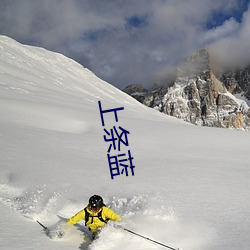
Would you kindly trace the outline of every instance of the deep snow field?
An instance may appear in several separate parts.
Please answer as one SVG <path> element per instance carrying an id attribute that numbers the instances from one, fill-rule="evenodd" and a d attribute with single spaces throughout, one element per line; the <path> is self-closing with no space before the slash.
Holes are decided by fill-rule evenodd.
<path id="1" fill-rule="evenodd" d="M 165 249 L 163 247 L 131 234 L 110 224 L 103 229 L 98 239 L 91 243 L 85 233 L 84 222 L 70 228 L 62 239 L 48 237 L 35 220 L 39 220 L 52 229 L 58 224 L 65 223 L 58 216 L 68 218 L 86 206 L 90 195 L 97 194 L 103 196 L 105 203 L 123 217 L 122 226 L 166 245 L 185 250 L 250 250 L 250 159 L 249 152 L 250 132 L 194 126 L 145 107 L 119 90 L 95 76 L 92 72 L 62 55 L 39 48 L 22 45 L 7 37 L 0 35 L 0 209 L 1 215 L 0 232 L 0 249 L 41 249 L 138 250 Z M 134 177 L 128 167 L 128 176 L 122 174 L 111 179 L 107 155 L 109 143 L 104 141 L 105 132 L 101 122 L 98 100 L 104 109 L 124 107 L 124 110 L 117 111 L 119 122 L 115 121 L 114 113 L 104 113 L 105 127 L 109 131 L 114 126 L 120 126 L 130 132 L 128 136 L 129 146 L 121 145 L 121 152 L 131 151 L 134 167 Z"/>

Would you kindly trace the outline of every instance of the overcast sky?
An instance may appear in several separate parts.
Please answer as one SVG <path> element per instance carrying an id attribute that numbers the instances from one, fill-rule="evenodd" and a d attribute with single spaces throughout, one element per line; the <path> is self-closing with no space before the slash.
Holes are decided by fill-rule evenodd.
<path id="1" fill-rule="evenodd" d="M 164 78 L 169 70 L 175 66 L 184 58 L 201 48 L 210 46 L 217 55 L 224 63 L 250 63 L 250 15 L 249 0 L 0 0 L 0 34 L 9 36 L 22 43 L 44 47 L 50 50 L 60 52 L 74 59 L 103 79 L 120 88 L 132 83 L 142 83 L 147 87 L 153 83 Z"/>

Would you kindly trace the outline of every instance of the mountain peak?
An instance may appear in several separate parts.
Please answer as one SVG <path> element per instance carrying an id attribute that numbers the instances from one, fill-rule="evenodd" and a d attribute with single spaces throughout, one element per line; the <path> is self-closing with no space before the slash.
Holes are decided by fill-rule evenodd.
<path id="1" fill-rule="evenodd" d="M 177 76 L 180 77 L 193 77 L 197 75 L 205 74 L 206 72 L 210 70 L 210 58 L 209 53 L 207 49 L 201 49 L 201 50 L 189 57 L 178 67 L 177 72 Z"/>
<path id="2" fill-rule="evenodd" d="M 140 95 L 141 102 L 150 107 L 152 107 L 168 115 L 174 116 L 181 119 L 194 124 L 213 127 L 218 127 L 244 129 L 248 129 L 250 126 L 250 110 L 246 102 L 235 97 L 230 89 L 235 89 L 235 84 L 241 82 L 243 78 L 239 78 L 240 74 L 236 74 L 235 75 L 235 81 L 232 80 L 233 74 L 223 75 L 224 80 L 216 74 L 214 73 L 211 56 L 207 49 L 202 49 L 186 59 L 177 69 L 177 77 L 171 86 L 154 88 L 143 95 Z M 249 76 L 248 72 L 240 75 L 244 76 L 244 85 Z M 243 86 L 243 83 L 238 85 Z"/>

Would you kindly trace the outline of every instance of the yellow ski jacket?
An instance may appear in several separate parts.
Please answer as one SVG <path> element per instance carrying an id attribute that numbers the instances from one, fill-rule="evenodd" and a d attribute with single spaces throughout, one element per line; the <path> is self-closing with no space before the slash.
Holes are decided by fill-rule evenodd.
<path id="1" fill-rule="evenodd" d="M 121 222 L 121 217 L 112 210 L 109 208 L 105 206 L 103 206 L 99 211 L 95 212 L 91 211 L 88 207 L 85 208 L 89 214 L 89 216 L 88 221 L 85 221 L 86 224 L 92 233 L 95 233 L 107 223 L 103 222 L 109 220 Z M 75 224 L 81 220 L 85 220 L 85 210 L 83 209 L 73 216 L 67 221 L 67 225 L 68 224 L 74 225 Z M 99 215 L 101 210 L 101 218 L 104 220 L 104 221 L 100 220 L 98 217 L 98 213 Z"/>

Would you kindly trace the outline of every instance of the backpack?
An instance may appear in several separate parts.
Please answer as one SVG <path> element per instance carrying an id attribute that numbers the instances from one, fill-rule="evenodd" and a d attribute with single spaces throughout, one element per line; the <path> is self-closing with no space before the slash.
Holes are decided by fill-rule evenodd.
<path id="1" fill-rule="evenodd" d="M 92 220 L 90 224 L 94 223 L 93 222 L 93 218 L 96 217 L 101 221 L 105 223 L 106 223 L 110 220 L 109 219 L 105 220 L 102 218 L 102 210 L 96 215 L 98 216 L 94 216 L 90 215 L 91 214 L 87 211 L 87 207 L 84 208 L 85 214 L 85 226 L 87 226 L 87 223 L 91 217 L 92 219 Z"/>

